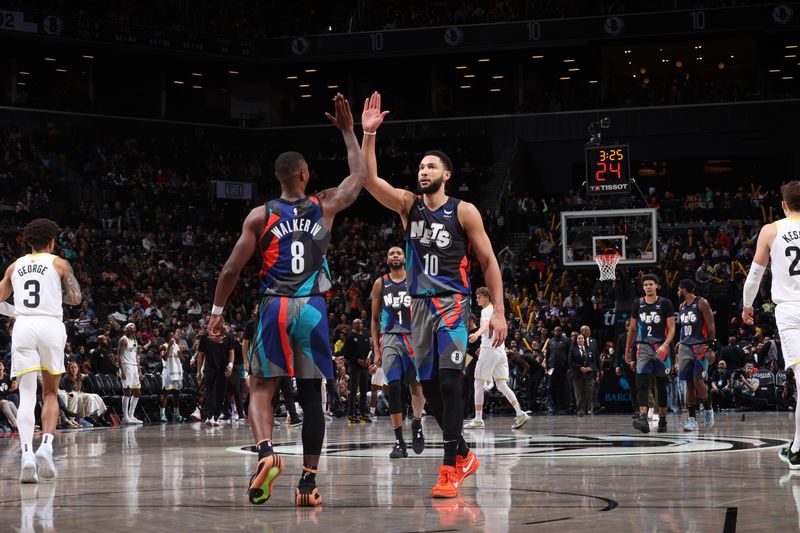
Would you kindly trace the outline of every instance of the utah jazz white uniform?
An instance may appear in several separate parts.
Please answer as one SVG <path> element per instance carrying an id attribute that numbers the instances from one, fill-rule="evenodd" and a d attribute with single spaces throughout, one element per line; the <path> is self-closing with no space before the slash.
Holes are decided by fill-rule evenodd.
<path id="1" fill-rule="evenodd" d="M 493 340 L 488 330 L 481 335 L 480 353 L 475 368 L 475 378 L 487 382 L 505 380 L 509 380 L 509 370 L 508 361 L 504 345 L 496 348 L 492 346 Z M 493 306 L 490 305 L 482 309 L 480 318 L 481 326 L 485 323 L 490 321 L 493 311 Z"/>
<path id="2" fill-rule="evenodd" d="M 14 311 L 17 318 L 12 333 L 12 359 L 11 378 L 35 371 L 45 371 L 56 376 L 64 373 L 64 349 L 67 337 L 63 321 L 61 278 L 54 265 L 56 259 L 55 255 L 44 253 L 26 255 L 18 259 L 15 263 L 11 280 L 15 302 Z"/>
<path id="3" fill-rule="evenodd" d="M 777 233 L 770 250 L 772 283 L 771 288 L 772 299 L 776 305 L 775 317 L 781 340 L 786 369 L 800 362 L 800 219 L 792 218 L 784 218 L 775 222 Z"/>
<path id="4" fill-rule="evenodd" d="M 180 357 L 180 344 L 176 342 L 171 345 L 168 343 L 163 346 L 166 352 L 166 357 L 163 362 L 162 377 L 162 389 L 169 391 L 171 390 L 178 391 L 182 389 L 183 379 L 183 369 Z"/>
<path id="5" fill-rule="evenodd" d="M 141 389 L 139 374 L 139 364 L 138 344 L 135 338 L 134 339 L 124 336 L 123 338 L 128 342 L 121 356 L 121 366 L 125 376 L 121 383 L 124 389 Z"/>

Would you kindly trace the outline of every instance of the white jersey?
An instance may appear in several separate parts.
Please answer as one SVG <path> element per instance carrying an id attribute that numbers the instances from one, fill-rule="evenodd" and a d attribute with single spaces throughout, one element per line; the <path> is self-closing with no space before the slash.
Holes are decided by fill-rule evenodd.
<path id="1" fill-rule="evenodd" d="M 130 338 L 126 336 L 123 336 L 127 343 L 125 347 L 122 352 L 120 360 L 121 364 L 128 365 L 134 365 L 138 366 L 138 346 L 136 340 Z M 120 338 L 120 343 L 122 340 Z"/>
<path id="2" fill-rule="evenodd" d="M 15 314 L 19 316 L 48 316 L 63 319 L 62 303 L 63 299 L 61 278 L 54 265 L 57 256 L 46 253 L 38 253 L 24 256 L 16 260 L 11 278 L 14 296 L 15 308 Z"/>
<path id="3" fill-rule="evenodd" d="M 800 219 L 792 218 L 784 218 L 775 222 L 777 233 L 772 243 L 770 251 L 772 283 L 771 288 L 772 300 L 777 304 L 789 302 L 800 302 Z"/>
<path id="4" fill-rule="evenodd" d="M 481 343 L 480 347 L 482 351 L 486 349 L 504 350 L 504 345 L 497 348 L 493 347 L 493 340 L 490 336 L 489 329 L 482 334 L 481 339 Z M 489 305 L 481 310 L 481 314 L 480 321 L 480 325 L 483 326 L 484 322 L 489 322 L 491 318 L 493 311 L 493 305 Z"/>

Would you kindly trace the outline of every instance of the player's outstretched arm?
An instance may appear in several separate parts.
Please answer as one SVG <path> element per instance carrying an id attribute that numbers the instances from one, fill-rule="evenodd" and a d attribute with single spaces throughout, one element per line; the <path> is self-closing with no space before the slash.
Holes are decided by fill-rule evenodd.
<path id="1" fill-rule="evenodd" d="M 342 132 L 347 152 L 347 156 L 350 174 L 335 188 L 331 188 L 320 192 L 317 196 L 322 203 L 326 219 L 331 223 L 334 215 L 348 207 L 355 201 L 364 184 L 366 177 L 366 168 L 363 155 L 353 130 L 354 122 L 349 103 L 341 94 L 337 93 L 334 98 L 335 116 L 325 113 L 329 121 Z"/>
<path id="2" fill-rule="evenodd" d="M 504 296 L 502 278 L 497 259 L 493 252 L 492 246 L 484 227 L 480 213 L 474 205 L 468 202 L 462 201 L 458 207 L 458 217 L 461 224 L 464 229 L 484 273 L 484 277 L 492 298 L 493 312 L 489 322 L 489 333 L 493 340 L 493 347 L 499 347 L 504 343 L 508 330 L 504 306 Z"/>
<path id="3" fill-rule="evenodd" d="M 75 276 L 72 268 L 69 262 L 61 258 L 56 258 L 55 267 L 61 278 L 62 289 L 63 293 L 63 303 L 70 305 L 79 305 L 82 300 L 82 296 L 79 284 Z"/>
<path id="4" fill-rule="evenodd" d="M 16 265 L 14 261 L 7 269 L 3 278 L 0 282 L 0 301 L 5 301 L 10 297 L 13 292 L 13 287 L 11 281 L 14 266 Z"/>
<path id="5" fill-rule="evenodd" d="M 742 318 L 745 324 L 753 325 L 753 303 L 760 287 L 761 280 L 769 262 L 771 245 L 777 234 L 775 223 L 771 223 L 762 227 L 758 237 L 755 254 L 749 270 L 748 275 L 743 288 L 743 305 Z"/>
<path id="6" fill-rule="evenodd" d="M 368 192 L 379 202 L 384 206 L 400 214 L 405 225 L 405 219 L 415 198 L 412 192 L 394 187 L 378 176 L 377 161 L 375 150 L 375 133 L 388 111 L 381 111 L 381 95 L 376 91 L 371 97 L 365 100 L 364 109 L 362 116 L 362 125 L 364 129 L 364 137 L 362 147 L 366 161 L 367 175 L 365 186 Z M 375 123 L 380 118 L 380 122 Z"/>
<path id="7" fill-rule="evenodd" d="M 210 337 L 216 341 L 222 338 L 224 322 L 221 315 L 222 310 L 239 277 L 241 271 L 253 255 L 257 247 L 259 235 L 265 226 L 266 220 L 265 207 L 259 206 L 251 211 L 243 223 L 242 232 L 225 264 L 220 272 L 215 291 L 214 302 L 214 307 L 217 312 L 212 311 L 212 316 L 208 323 L 207 330 Z"/>

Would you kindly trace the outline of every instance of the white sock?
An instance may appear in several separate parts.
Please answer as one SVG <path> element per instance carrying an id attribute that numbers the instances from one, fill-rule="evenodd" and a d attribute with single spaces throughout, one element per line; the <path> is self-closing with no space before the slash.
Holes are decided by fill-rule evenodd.
<path id="1" fill-rule="evenodd" d="M 22 453 L 32 452 L 33 448 L 32 444 L 35 420 L 34 413 L 36 402 L 37 376 L 37 372 L 30 372 L 17 377 L 20 402 L 17 419 Z"/>
<path id="2" fill-rule="evenodd" d="M 135 411 L 140 397 L 132 396 L 130 401 L 129 418 L 134 419 L 135 417 Z"/>
<path id="3" fill-rule="evenodd" d="M 129 413 L 130 408 L 131 396 L 123 396 L 122 401 L 122 408 L 123 418 L 127 420 L 128 419 L 130 418 Z"/>
<path id="4" fill-rule="evenodd" d="M 474 386 L 474 405 L 478 406 L 483 406 L 484 400 L 484 396 L 483 381 L 479 379 L 475 379 Z M 476 409 L 476 415 L 475 420 L 482 420 L 482 408 L 480 410 Z"/>
<path id="5" fill-rule="evenodd" d="M 51 433 L 45 433 L 40 444 L 39 449 L 44 449 L 52 452 L 52 444 L 54 437 Z"/>
<path id="6" fill-rule="evenodd" d="M 523 413 L 519 406 L 519 403 L 514 393 L 508 385 L 506 380 L 496 380 L 495 383 L 497 388 L 506 398 L 511 404 L 515 408 L 516 416 L 520 416 Z"/>
<path id="7" fill-rule="evenodd" d="M 792 453 L 800 452 L 800 409 L 795 408 L 795 430 L 794 439 L 791 448 Z M 795 364 L 797 365 L 793 365 L 794 372 L 800 372 L 800 364 Z M 794 375 L 800 375 L 799 373 Z"/>
<path id="8" fill-rule="evenodd" d="M 160 416 L 165 416 L 165 409 L 164 407 L 160 407 Z"/>
<path id="9" fill-rule="evenodd" d="M 482 421 L 482 410 L 477 410 L 476 408 L 474 420 L 477 421 Z"/>

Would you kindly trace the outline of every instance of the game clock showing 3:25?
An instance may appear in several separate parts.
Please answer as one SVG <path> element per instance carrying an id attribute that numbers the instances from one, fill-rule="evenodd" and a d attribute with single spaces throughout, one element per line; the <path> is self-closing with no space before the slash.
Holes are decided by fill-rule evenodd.
<path id="1" fill-rule="evenodd" d="M 585 152 L 587 179 L 587 190 L 588 194 L 623 193 L 628 193 L 630 185 L 629 152 L 629 145 L 616 145 L 618 146 L 586 147 Z"/>

